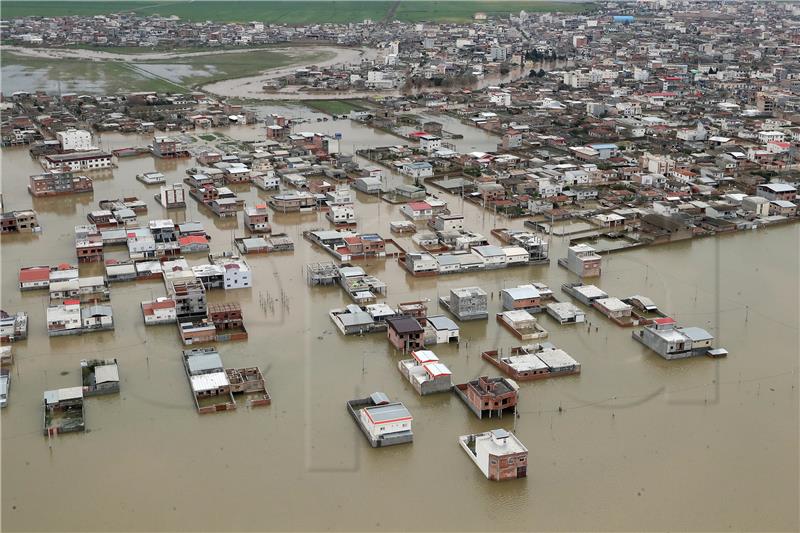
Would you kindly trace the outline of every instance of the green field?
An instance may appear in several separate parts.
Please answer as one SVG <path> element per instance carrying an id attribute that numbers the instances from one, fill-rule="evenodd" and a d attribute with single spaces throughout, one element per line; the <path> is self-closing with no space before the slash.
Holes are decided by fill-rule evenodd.
<path id="1" fill-rule="evenodd" d="M 61 82 L 63 90 L 93 93 L 109 93 L 148 90 L 163 92 L 185 92 L 195 87 L 220 80 L 251 76 L 268 69 L 304 61 L 328 59 L 328 55 L 299 51 L 289 54 L 276 51 L 261 50 L 222 54 L 215 54 L 157 60 L 131 62 L 115 60 L 93 61 L 78 59 L 51 59 L 27 57 L 13 52 L 2 51 L 0 58 L 3 65 L 3 85 L 13 90 L 35 90 L 40 80 Z"/>
<path id="2" fill-rule="evenodd" d="M 401 2 L 395 14 L 395 20 L 406 22 L 418 22 L 422 21 L 458 23 L 471 21 L 476 12 L 484 12 L 489 16 L 506 17 L 510 14 L 517 14 L 522 10 L 529 12 L 578 12 L 588 10 L 594 5 L 589 2 L 581 3 L 575 3 L 552 1 L 493 1 L 446 0 L 442 1 L 409 1 Z"/>
<path id="3" fill-rule="evenodd" d="M 121 2 L 117 1 L 33 1 L 5 0 L 0 5 L 0 16 L 5 19 L 24 16 L 96 15 L 120 12 L 133 12 L 143 15 L 161 14 L 165 16 L 176 15 L 188 21 L 205 21 L 236 22 L 259 21 L 270 23 L 300 24 L 329 22 L 336 23 L 359 22 L 365 19 L 380 21 L 386 18 L 395 2 L 382 0 L 373 1 L 289 0 L 259 0 L 243 1 L 227 0 L 175 1 L 165 0 Z M 470 20 L 475 12 L 481 11 L 491 15 L 506 15 L 524 10 L 531 12 L 560 11 L 571 12 L 585 10 L 594 4 L 550 1 L 468 0 L 440 1 L 406 0 L 399 2 L 394 18 L 406 22 L 424 21 L 461 22 Z"/>
<path id="4" fill-rule="evenodd" d="M 357 100 L 308 100 L 302 102 L 303 105 L 330 115 L 342 115 L 347 114 L 351 111 L 356 110 L 363 110 L 368 108 L 363 103 Z"/>

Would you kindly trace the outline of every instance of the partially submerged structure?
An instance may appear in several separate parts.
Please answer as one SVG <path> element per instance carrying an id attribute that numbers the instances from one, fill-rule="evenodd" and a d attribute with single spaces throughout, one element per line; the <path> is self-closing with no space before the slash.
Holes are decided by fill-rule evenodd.
<path id="1" fill-rule="evenodd" d="M 530 340 L 544 338 L 548 336 L 548 332 L 540 325 L 535 317 L 525 310 L 517 309 L 518 310 L 505 311 L 496 315 L 496 320 L 504 327 L 521 340 Z"/>
<path id="2" fill-rule="evenodd" d="M 511 348 L 507 356 L 496 350 L 483 352 L 480 357 L 517 381 L 526 381 L 581 373 L 581 365 L 563 350 L 556 348 L 552 343 L 542 343 Z"/>
<path id="3" fill-rule="evenodd" d="M 213 348 L 199 348 L 201 349 L 184 350 L 183 355 L 184 367 L 190 384 L 195 404 L 199 413 L 203 414 L 235 409 L 236 405 L 233 395 L 230 381 L 217 351 Z"/>
<path id="4" fill-rule="evenodd" d="M 582 323 L 585 322 L 585 312 L 570 302 L 555 302 L 547 304 L 546 309 L 548 314 L 560 323 L 561 325 Z"/>
<path id="5" fill-rule="evenodd" d="M 714 357 L 722 357 L 727 356 L 728 352 L 721 348 L 713 349 L 714 337 L 704 329 L 697 327 L 678 327 L 674 319 L 667 317 L 654 319 L 652 324 L 632 333 L 633 338 L 665 359 L 671 360 L 703 355 Z"/>
<path id="6" fill-rule="evenodd" d="M 413 433 L 411 427 L 413 417 L 406 407 L 400 402 L 390 402 L 387 396 L 381 392 L 375 392 L 366 398 L 347 401 L 346 408 L 361 429 L 372 447 L 381 447 L 413 442 Z"/>
<path id="7" fill-rule="evenodd" d="M 88 396 L 118 393 L 120 386 L 119 372 L 117 360 L 115 359 L 84 359 L 80 361 L 82 380 L 83 395 Z"/>
<path id="8" fill-rule="evenodd" d="M 478 418 L 497 416 L 502 417 L 503 412 L 510 410 L 515 411 L 518 400 L 518 386 L 513 380 L 502 377 L 489 377 L 483 376 L 466 383 L 454 385 L 453 389 L 456 394 Z"/>
<path id="9" fill-rule="evenodd" d="M 429 350 L 418 350 L 411 353 L 412 358 L 398 361 L 398 369 L 420 395 L 425 395 L 449 391 L 452 387 L 451 373 L 447 366 L 440 362 L 435 353 Z"/>
<path id="10" fill-rule="evenodd" d="M 484 433 L 465 435 L 459 437 L 459 443 L 464 450 L 485 476 L 490 480 L 497 481 L 527 477 L 528 450 L 513 434 L 503 429 L 495 429 Z"/>
<path id="11" fill-rule="evenodd" d="M 569 247 L 567 257 L 558 260 L 558 264 L 567 269 L 581 278 L 598 277 L 601 275 L 601 267 L 602 257 L 596 253 L 595 249 L 588 245 L 584 244 L 578 244 Z"/>
<path id="12" fill-rule="evenodd" d="M 488 318 L 488 297 L 486 292 L 479 287 L 467 287 L 463 288 L 451 289 L 449 296 L 440 296 L 440 303 L 452 314 L 461 321 L 474 320 L 479 320 Z"/>
<path id="13" fill-rule="evenodd" d="M 43 427 L 45 436 L 55 436 L 61 433 L 85 431 L 84 404 L 83 387 L 69 387 L 44 392 L 43 407 Z"/>

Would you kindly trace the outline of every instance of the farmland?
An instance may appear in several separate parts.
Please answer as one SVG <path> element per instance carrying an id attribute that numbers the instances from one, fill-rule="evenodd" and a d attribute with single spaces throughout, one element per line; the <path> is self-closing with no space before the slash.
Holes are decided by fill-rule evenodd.
<path id="1" fill-rule="evenodd" d="M 2 51 L 3 85 L 13 90 L 31 90 L 21 85 L 28 79 L 34 81 L 39 78 L 44 78 L 51 84 L 61 82 L 63 90 L 78 90 L 82 92 L 111 92 L 137 90 L 150 90 L 174 92 L 183 92 L 200 85 L 226 79 L 250 76 L 269 69 L 304 61 L 329 59 L 329 55 L 306 52 L 299 48 L 290 52 L 285 49 L 272 51 L 268 50 L 247 51 L 225 54 L 196 55 L 166 59 L 156 59 L 133 62 L 113 60 L 95 61 L 73 58 L 60 59 L 56 61 L 47 58 L 29 57 L 9 51 Z"/>
<path id="2" fill-rule="evenodd" d="M 189 21 L 247 22 L 252 21 L 281 24 L 338 23 L 358 22 L 368 19 L 379 21 L 386 19 L 394 2 L 387 1 L 275 0 L 257 0 L 237 3 L 232 0 L 142 2 L 100 1 L 26 1 L 12 0 L 2 2 L 2 17 L 6 19 L 24 16 L 96 15 L 123 12 L 132 12 L 145 16 L 156 14 L 167 16 L 175 15 Z M 481 11 L 491 15 L 503 16 L 523 10 L 530 12 L 547 12 L 551 11 L 570 12 L 585 10 L 593 5 L 588 3 L 524 0 L 520 1 L 500 0 L 496 1 L 478 0 L 432 1 L 406 0 L 399 3 L 394 18 L 406 22 L 428 21 L 435 22 L 462 22 L 470 20 L 475 12 Z"/>
<path id="3" fill-rule="evenodd" d="M 362 110 L 366 109 L 362 102 L 355 100 L 305 100 L 303 104 L 314 109 L 318 110 L 330 115 L 342 115 L 347 114 L 351 111 L 356 110 Z"/>

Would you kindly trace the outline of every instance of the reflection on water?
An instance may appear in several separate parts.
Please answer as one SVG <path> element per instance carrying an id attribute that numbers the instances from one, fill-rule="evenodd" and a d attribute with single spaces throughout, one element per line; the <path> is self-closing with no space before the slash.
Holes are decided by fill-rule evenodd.
<path id="1" fill-rule="evenodd" d="M 242 235 L 242 219 L 218 219 L 190 198 L 185 214 L 164 211 L 135 174 L 156 169 L 173 182 L 182 180 L 193 160 L 121 159 L 112 179 L 97 180 L 94 196 L 31 199 L 26 190 L 28 176 L 42 171 L 23 149 L 3 150 L 2 183 L 6 209 L 37 208 L 44 233 L 2 237 L 2 308 L 29 312 L 30 338 L 16 345 L 10 404 L 2 413 L 3 527 L 10 530 L 86 529 L 85 501 L 92 501 L 91 526 L 103 530 L 325 529 L 333 524 L 348 529 L 718 529 L 721 516 L 731 529 L 796 529 L 798 442 L 797 352 L 798 288 L 797 226 L 631 251 L 606 257 L 600 287 L 616 297 L 644 294 L 681 322 L 709 329 L 732 354 L 725 360 L 664 361 L 632 341 L 629 333 L 590 309 L 586 326 L 559 326 L 547 316 L 539 317 L 554 343 L 583 363 L 581 375 L 521 384 L 520 419 L 478 420 L 452 395 L 419 398 L 395 368 L 398 357 L 382 335 L 343 338 L 327 317 L 327 310 L 350 303 L 338 287 L 307 288 L 301 265 L 330 258 L 302 239 L 301 230 L 330 226 L 322 214 L 273 214 L 274 232 L 286 232 L 296 241 L 295 253 L 248 257 L 257 286 L 250 290 L 212 292 L 210 300 L 241 302 L 250 341 L 218 345 L 226 366 L 261 366 L 274 401 L 270 408 L 197 416 L 180 361 L 181 346 L 174 326 L 144 327 L 139 302 L 165 293 L 160 281 L 111 285 L 116 331 L 50 339 L 45 334 L 45 293 L 19 293 L 16 276 L 20 266 L 74 261 L 72 230 L 101 199 L 135 195 L 149 204 L 149 217 L 203 221 L 215 253 L 231 249 L 231 234 Z M 360 264 L 387 283 L 389 304 L 429 297 L 431 313 L 443 312 L 436 300 L 451 288 L 478 285 L 490 292 L 490 312 L 499 312 L 498 290 L 537 279 L 555 288 L 573 278 L 556 264 L 432 278 L 412 278 L 392 260 L 372 260 Z M 51 451 L 40 430 L 42 390 L 76 385 L 78 360 L 93 357 L 119 357 L 122 386 L 121 395 L 87 402 L 87 433 L 56 438 Z M 345 401 L 377 390 L 403 401 L 414 415 L 414 445 L 382 450 L 370 449 L 344 409 Z M 489 483 L 457 445 L 457 436 L 496 427 L 512 428 L 530 451 L 528 480 L 507 483 Z M 433 347 L 458 381 L 497 373 L 479 358 L 482 350 L 521 344 L 492 319 L 462 324 L 462 344 Z M 321 115 L 298 107 L 265 109 L 313 120 L 296 129 L 343 134 L 342 150 L 399 143 L 399 138 L 346 121 L 315 122 Z M 402 218 L 397 207 L 360 194 L 356 211 L 360 229 L 389 235 L 388 222 Z M 466 228 L 488 235 L 494 227 L 522 228 L 522 220 L 510 221 L 444 193 L 453 212 L 464 212 Z M 150 139 L 107 133 L 100 140 L 104 149 L 146 144 Z M 470 129 L 463 141 L 476 149 L 492 149 L 497 140 Z M 228 136 L 245 140 L 264 138 L 262 126 L 225 129 Z M 186 487 L 217 487 L 212 507 Z M 552 258 L 564 256 L 569 237 L 553 237 Z M 239 194 L 251 204 L 268 196 L 254 187 Z M 82 266 L 81 275 L 100 274 L 100 265 Z M 770 493 L 754 508 L 752 493 Z M 238 509 L 281 509 L 265 515 Z M 262 298 L 279 302 L 271 309 L 260 306 Z M 414 248 L 409 237 L 398 237 L 402 247 Z M 188 257 L 192 265 L 206 261 L 200 254 Z"/>

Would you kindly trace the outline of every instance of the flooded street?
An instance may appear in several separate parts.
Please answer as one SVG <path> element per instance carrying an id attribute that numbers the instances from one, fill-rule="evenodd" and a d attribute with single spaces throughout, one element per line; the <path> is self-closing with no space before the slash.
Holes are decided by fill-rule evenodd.
<path id="1" fill-rule="evenodd" d="M 94 194 L 33 199 L 26 190 L 29 176 L 43 172 L 24 147 L 2 150 L 2 191 L 6 210 L 34 208 L 43 233 L 2 236 L 2 309 L 29 313 L 29 338 L 16 344 L 9 405 L 2 412 L 2 527 L 6 530 L 433 530 L 718 530 L 795 530 L 798 526 L 798 317 L 800 225 L 793 225 L 605 255 L 602 278 L 593 282 L 613 296 L 646 295 L 681 324 L 704 327 L 731 353 L 727 358 L 666 361 L 632 340 L 631 330 L 616 326 L 594 310 L 586 311 L 590 325 L 560 326 L 546 314 L 538 315 L 551 341 L 581 363 L 581 374 L 520 384 L 519 419 L 478 420 L 454 394 L 420 397 L 396 369 L 400 358 L 382 334 L 342 337 L 326 313 L 351 302 L 340 287 L 308 287 L 302 265 L 332 258 L 302 238 L 302 230 L 331 227 L 322 213 L 269 215 L 274 232 L 287 232 L 295 242 L 294 253 L 245 257 L 253 270 L 253 289 L 209 291 L 209 302 L 241 302 L 249 341 L 216 344 L 226 367 L 258 366 L 265 372 L 272 406 L 198 416 L 180 358 L 183 348 L 174 324 L 145 328 L 139 302 L 166 294 L 162 281 L 112 283 L 111 298 L 117 328 L 112 332 L 49 338 L 45 327 L 46 291 L 19 292 L 16 279 L 20 266 L 76 263 L 73 230 L 101 200 L 135 195 L 148 204 L 146 219 L 200 220 L 211 235 L 212 253 L 230 250 L 233 237 L 244 235 L 241 212 L 236 220 L 218 218 L 187 195 L 187 210 L 167 213 L 153 198 L 159 187 L 146 187 L 134 175 L 154 169 L 167 175 L 168 183 L 181 181 L 195 160 L 120 159 L 112 174 L 95 174 Z M 458 383 L 498 371 L 480 359 L 481 351 L 523 344 L 494 320 L 502 288 L 538 280 L 547 284 L 565 301 L 559 285 L 575 279 L 555 261 L 565 255 L 570 236 L 552 236 L 550 265 L 415 279 L 391 259 L 357 262 L 388 285 L 388 304 L 430 297 L 429 314 L 441 312 L 436 300 L 452 288 L 476 285 L 491 293 L 488 321 L 461 323 L 461 344 L 432 347 Z M 42 392 L 80 384 L 79 360 L 88 356 L 119 359 L 121 394 L 94 398 L 86 403 L 86 433 L 48 439 L 42 435 Z M 458 436 L 496 428 L 512 429 L 529 450 L 528 479 L 502 483 L 488 482 L 457 444 Z M 345 409 L 345 402 L 379 390 L 404 403 L 413 415 L 414 444 L 372 450 Z M 317 122 L 322 115 L 300 107 L 257 107 L 257 111 L 311 119 L 294 130 L 342 134 L 342 151 L 404 143 L 402 139 L 346 120 Z M 360 193 L 355 207 L 359 229 L 390 237 L 389 222 L 403 219 L 398 207 Z M 465 214 L 464 227 L 488 236 L 494 227 L 523 228 L 523 219 L 510 221 L 439 191 L 453 213 Z M 459 150 L 494 150 L 499 138 L 435 116 L 450 131 L 466 135 L 455 142 Z M 104 133 L 98 142 L 103 149 L 147 145 L 152 137 Z M 220 131 L 241 140 L 264 139 L 263 126 L 241 126 Z M 234 188 L 250 205 L 268 196 L 256 186 Z M 101 265 L 80 265 L 81 276 L 103 273 Z M 261 297 L 279 300 L 271 310 L 258 304 Z M 204 254 L 189 254 L 191 265 L 206 262 Z M 406 249 L 415 249 L 408 237 L 396 238 Z M 405 180 L 392 174 L 387 183 Z"/>

